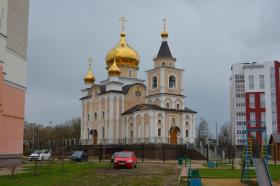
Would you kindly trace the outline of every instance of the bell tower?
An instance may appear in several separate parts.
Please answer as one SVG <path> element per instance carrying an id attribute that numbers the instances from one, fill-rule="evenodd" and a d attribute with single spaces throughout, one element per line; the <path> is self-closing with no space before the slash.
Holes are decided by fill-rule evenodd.
<path id="1" fill-rule="evenodd" d="M 161 32 L 162 42 L 159 50 L 157 56 L 153 59 L 154 63 L 154 67 L 150 70 L 146 71 L 147 75 L 147 103 L 154 104 L 158 105 L 164 108 L 173 109 L 179 109 L 179 110 L 183 109 L 184 102 L 184 98 L 182 84 L 182 80 L 184 69 L 179 69 L 175 67 L 176 59 L 172 56 L 167 40 L 169 34 L 168 34 L 166 26 L 166 19 L 163 19 L 163 31 Z"/>

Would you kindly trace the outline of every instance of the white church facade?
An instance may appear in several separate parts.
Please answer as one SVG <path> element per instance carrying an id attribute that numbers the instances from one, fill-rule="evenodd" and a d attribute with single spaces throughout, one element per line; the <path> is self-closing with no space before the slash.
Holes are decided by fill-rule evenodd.
<path id="1" fill-rule="evenodd" d="M 153 60 L 155 65 L 151 69 L 146 71 L 147 75 L 146 82 L 142 79 L 138 79 L 137 74 L 139 67 L 140 58 L 138 54 L 126 41 L 126 35 L 123 30 L 120 35 L 120 40 L 118 44 L 106 54 L 106 60 L 108 75 L 108 79 L 96 83 L 91 67 L 91 61 L 88 72 L 84 79 L 84 81 L 88 87 L 82 90 L 83 97 L 80 99 L 82 103 L 81 126 L 81 139 L 83 143 L 92 144 L 118 144 L 155 143 L 168 143 L 172 144 L 193 143 L 195 135 L 195 120 L 196 112 L 186 107 L 185 106 L 185 97 L 183 93 L 183 78 L 184 70 L 176 68 L 176 60 L 171 53 L 167 42 L 168 34 L 165 28 L 161 34 L 162 38 L 162 42 L 157 55 Z"/>

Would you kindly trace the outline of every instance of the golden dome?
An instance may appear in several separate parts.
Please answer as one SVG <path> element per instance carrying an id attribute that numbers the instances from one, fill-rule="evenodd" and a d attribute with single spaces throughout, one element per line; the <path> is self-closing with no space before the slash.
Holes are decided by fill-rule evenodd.
<path id="1" fill-rule="evenodd" d="M 164 30 L 165 31 L 161 32 L 161 37 L 163 38 L 167 38 L 168 36 L 168 32 Z"/>
<path id="2" fill-rule="evenodd" d="M 113 63 L 110 67 L 108 71 L 109 75 L 115 76 L 119 76 L 121 72 L 116 63 L 116 60 L 114 59 Z"/>
<path id="3" fill-rule="evenodd" d="M 140 58 L 139 57 L 138 53 L 131 47 L 127 44 L 124 31 L 120 35 L 121 37 L 119 43 L 112 49 L 106 54 L 106 58 L 105 59 L 107 64 L 107 68 L 112 66 L 115 58 L 116 61 L 116 65 L 119 66 L 126 66 L 134 68 L 138 68 Z"/>
<path id="4" fill-rule="evenodd" d="M 90 57 L 89 62 L 89 68 L 87 73 L 85 77 L 84 78 L 84 82 L 87 84 L 93 84 L 95 81 L 96 80 L 94 76 L 92 71 L 91 66 L 92 59 Z"/>

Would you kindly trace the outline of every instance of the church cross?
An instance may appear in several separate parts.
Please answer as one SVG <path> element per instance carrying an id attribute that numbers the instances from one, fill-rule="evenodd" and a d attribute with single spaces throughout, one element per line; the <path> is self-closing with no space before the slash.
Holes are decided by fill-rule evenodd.
<path id="1" fill-rule="evenodd" d="M 89 65 L 89 69 L 91 69 L 92 61 L 93 61 L 91 57 L 88 59 Z"/>
<path id="2" fill-rule="evenodd" d="M 163 20 L 163 30 L 166 31 L 167 23 L 167 19 L 165 17 Z"/>
<path id="3" fill-rule="evenodd" d="M 125 30 L 125 22 L 128 22 L 124 16 L 123 16 L 119 18 L 120 23 L 121 21 L 121 27 L 123 33 Z"/>

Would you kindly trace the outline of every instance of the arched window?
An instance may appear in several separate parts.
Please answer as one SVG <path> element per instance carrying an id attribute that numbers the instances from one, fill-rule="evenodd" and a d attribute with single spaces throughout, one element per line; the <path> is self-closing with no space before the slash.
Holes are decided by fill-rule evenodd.
<path id="1" fill-rule="evenodd" d="M 161 128 L 158 128 L 158 137 L 161 137 Z"/>
<path id="2" fill-rule="evenodd" d="M 169 109 L 169 103 L 166 103 L 166 108 Z"/>
<path id="3" fill-rule="evenodd" d="M 94 115 L 94 119 L 97 120 L 97 113 L 95 111 Z"/>
<path id="4" fill-rule="evenodd" d="M 106 112 L 102 111 L 102 116 L 104 120 L 105 118 L 105 113 Z"/>
<path id="5" fill-rule="evenodd" d="M 178 111 L 180 108 L 180 104 L 177 104 L 176 106 Z"/>
<path id="6" fill-rule="evenodd" d="M 187 129 L 186 131 L 186 138 L 190 137 L 189 136 L 189 133 Z"/>
<path id="7" fill-rule="evenodd" d="M 133 70 L 129 69 L 129 77 L 133 76 L 132 75 L 132 71 Z"/>
<path id="8" fill-rule="evenodd" d="M 90 114 L 88 112 L 87 117 L 87 121 L 90 121 Z"/>
<path id="9" fill-rule="evenodd" d="M 106 128 L 102 127 L 102 138 L 105 138 L 105 129 Z"/>
<path id="10" fill-rule="evenodd" d="M 169 88 L 176 88 L 176 77 L 174 75 L 170 75 L 172 76 L 169 76 Z"/>
<path id="11" fill-rule="evenodd" d="M 152 79 L 152 87 L 153 89 L 157 88 L 157 76 L 153 76 Z"/>

